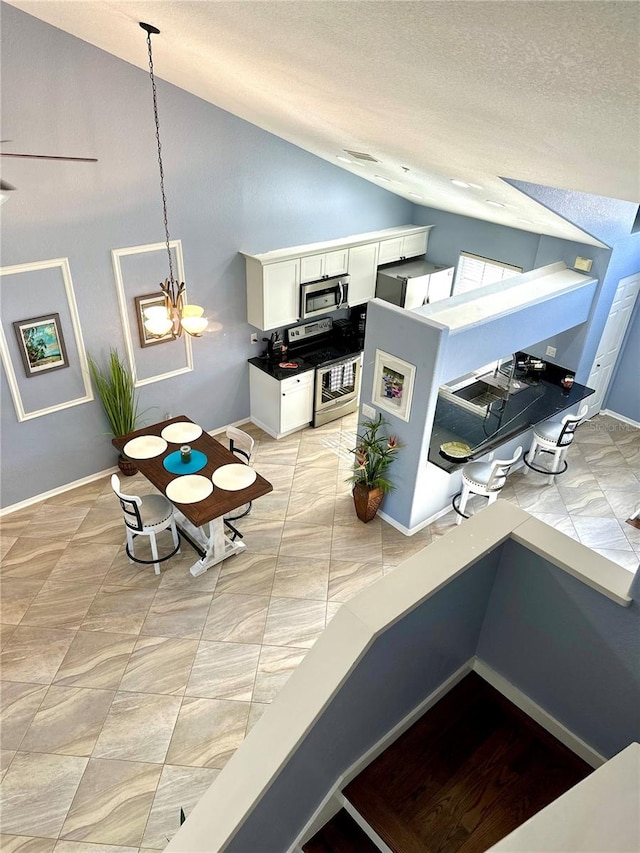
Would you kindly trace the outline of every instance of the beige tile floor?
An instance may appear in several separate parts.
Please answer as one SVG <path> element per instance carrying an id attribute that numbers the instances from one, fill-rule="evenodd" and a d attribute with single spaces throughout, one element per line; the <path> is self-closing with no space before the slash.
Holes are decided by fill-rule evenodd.
<path id="1" fill-rule="evenodd" d="M 126 853 L 163 849 L 178 827 L 180 806 L 187 814 L 242 741 L 343 602 L 396 567 L 405 558 L 454 527 L 452 511 L 410 539 L 378 518 L 365 526 L 355 516 L 347 481 L 356 423 L 353 415 L 319 430 L 305 430 L 277 443 L 249 424 L 257 440 L 255 465 L 274 485 L 274 493 L 255 501 L 251 515 L 239 522 L 248 551 L 195 579 L 187 571 L 196 558 L 188 545 L 155 576 L 151 568 L 129 564 L 123 550 L 124 532 L 119 509 L 106 478 L 2 518 L 0 773 L 1 850 L 35 853 Z M 570 451 L 570 470 L 551 485 L 538 475 L 514 472 L 503 492 L 504 497 L 633 572 L 639 564 L 640 532 L 624 522 L 640 499 L 640 432 L 602 415 L 581 427 Z M 128 491 L 152 489 L 140 476 L 127 481 Z"/>

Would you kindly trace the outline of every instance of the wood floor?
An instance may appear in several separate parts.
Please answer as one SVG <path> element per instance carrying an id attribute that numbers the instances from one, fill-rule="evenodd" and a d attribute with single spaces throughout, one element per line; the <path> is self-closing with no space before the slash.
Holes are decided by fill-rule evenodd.
<path id="1" fill-rule="evenodd" d="M 375 845 L 347 812 L 343 808 L 308 842 L 302 848 L 305 853 L 380 853 Z"/>
<path id="2" fill-rule="evenodd" d="M 561 744 L 473 672 L 466 677 L 344 789 L 344 795 L 393 851 L 400 853 L 480 853 L 491 846 L 589 774 L 592 768 Z M 342 845 L 334 836 L 324 846 L 303 849 L 344 853 L 355 848 Z"/>

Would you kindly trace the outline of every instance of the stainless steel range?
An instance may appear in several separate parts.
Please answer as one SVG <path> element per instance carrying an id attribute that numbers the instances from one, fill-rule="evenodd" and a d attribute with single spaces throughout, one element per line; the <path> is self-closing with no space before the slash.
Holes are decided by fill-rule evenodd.
<path id="1" fill-rule="evenodd" d="M 315 380 L 313 426 L 317 427 L 357 410 L 360 390 L 361 366 L 362 353 L 354 336 L 347 334 L 338 335 L 339 328 L 344 332 L 345 326 L 339 326 L 340 320 L 335 325 L 331 318 L 322 318 L 287 329 L 288 352 L 290 357 L 300 358 L 315 367 Z"/>

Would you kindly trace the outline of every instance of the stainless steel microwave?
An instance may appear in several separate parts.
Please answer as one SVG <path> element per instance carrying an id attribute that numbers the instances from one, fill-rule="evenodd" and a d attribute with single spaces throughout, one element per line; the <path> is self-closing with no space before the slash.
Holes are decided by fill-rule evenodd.
<path id="1" fill-rule="evenodd" d="M 339 276 L 301 284 L 300 318 L 305 319 L 325 315 L 333 311 L 348 307 L 348 275 Z"/>

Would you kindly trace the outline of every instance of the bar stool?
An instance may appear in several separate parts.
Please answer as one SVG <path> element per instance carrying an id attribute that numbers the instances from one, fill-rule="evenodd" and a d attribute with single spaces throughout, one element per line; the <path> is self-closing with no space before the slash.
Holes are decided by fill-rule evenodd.
<path id="1" fill-rule="evenodd" d="M 540 473 L 549 475 L 549 482 L 553 482 L 553 477 L 566 471 L 568 463 L 565 458 L 567 450 L 573 441 L 576 429 L 588 411 L 588 405 L 584 405 L 577 415 L 571 414 L 566 416 L 559 422 L 544 421 L 534 427 L 532 441 L 529 451 L 525 455 L 523 459 L 525 465 L 524 474 L 530 469 Z M 554 457 L 552 466 L 550 470 L 536 467 L 535 463 L 536 455 L 540 452 L 552 453 Z"/>
<path id="2" fill-rule="evenodd" d="M 515 464 L 522 454 L 522 448 L 520 445 L 511 459 L 505 460 L 494 460 L 490 462 L 472 462 L 465 465 L 462 470 L 462 490 L 458 507 L 453 498 L 453 506 L 457 513 L 456 524 L 460 524 L 463 518 L 467 517 L 464 513 L 468 499 L 474 493 L 488 498 L 488 504 L 495 502 L 504 486 L 511 467 Z"/>

